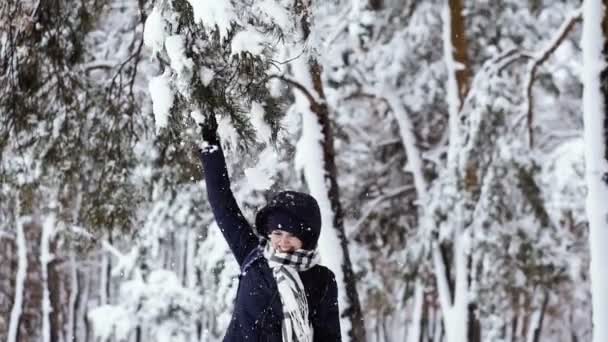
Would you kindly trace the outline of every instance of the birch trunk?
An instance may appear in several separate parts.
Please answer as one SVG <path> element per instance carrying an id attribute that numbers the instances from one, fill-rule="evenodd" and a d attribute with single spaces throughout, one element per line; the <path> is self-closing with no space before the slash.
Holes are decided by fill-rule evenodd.
<path id="1" fill-rule="evenodd" d="M 198 241 L 197 238 L 197 232 L 191 229 L 186 233 L 185 246 L 185 265 L 184 270 L 185 286 L 189 289 L 194 289 L 196 286 L 196 269 L 194 264 L 196 255 L 196 249 Z M 200 336 L 198 327 L 200 324 L 200 320 L 198 319 L 190 325 L 189 341 L 196 342 L 200 340 Z"/>
<path id="2" fill-rule="evenodd" d="M 28 264 L 27 259 L 27 245 L 25 237 L 24 229 L 20 211 L 20 200 L 18 197 L 15 203 L 17 208 L 15 211 L 15 219 L 17 235 L 16 237 L 18 258 L 18 267 L 15 279 L 15 294 L 10 319 L 8 334 L 8 342 L 16 342 L 20 340 L 19 335 L 19 329 L 21 321 L 21 316 L 23 309 L 23 297 L 27 272 L 27 268 Z"/>
<path id="3" fill-rule="evenodd" d="M 109 258 L 108 253 L 102 253 L 101 258 L 101 262 L 100 269 L 101 267 L 100 282 L 99 291 L 100 305 L 108 304 L 109 302 L 110 293 L 111 263 L 110 256 Z M 110 232 L 107 239 L 110 244 L 112 243 L 112 237 Z"/>
<path id="4" fill-rule="evenodd" d="M 51 241 L 55 224 L 55 220 L 52 214 L 42 223 L 42 232 L 40 240 L 40 261 L 43 292 L 42 303 L 42 342 L 51 342 L 51 315 L 52 311 L 51 298 L 49 287 L 49 265 L 53 257 L 51 251 Z"/>
<path id="5" fill-rule="evenodd" d="M 608 205 L 608 145 L 608 115 L 607 111 L 608 91 L 608 72 L 607 65 L 608 45 L 605 38 L 608 28 L 608 19 L 606 15 L 606 3 L 599 0 L 585 0 L 583 10 L 583 33 L 582 38 L 583 60 L 583 101 L 586 179 L 588 189 L 586 201 L 586 208 L 589 224 L 590 251 L 591 255 L 590 268 L 593 318 L 593 342 L 603 342 L 608 341 L 608 286 L 608 274 L 605 268 L 605 263 L 608 259 Z"/>
<path id="6" fill-rule="evenodd" d="M 422 319 L 424 299 L 424 287 L 421 281 L 417 279 L 415 286 L 414 302 L 413 305 L 414 309 L 412 314 L 412 318 L 408 332 L 407 338 L 407 342 L 420 342 L 421 338 Z"/>
<path id="7" fill-rule="evenodd" d="M 69 341 L 76 341 L 78 336 L 77 331 L 78 326 L 76 322 L 77 318 L 78 310 L 79 282 L 78 277 L 78 273 L 76 265 L 75 252 L 70 250 L 70 279 L 69 302 L 67 315 L 66 340 Z"/>
<path id="8" fill-rule="evenodd" d="M 83 324 L 83 328 L 81 333 L 79 328 L 75 331 L 78 333 L 78 336 L 84 336 L 83 341 L 89 341 L 90 323 L 86 317 L 87 308 L 87 304 L 89 301 L 89 296 L 91 284 L 91 280 L 87 274 L 83 272 L 81 277 L 79 277 L 79 283 L 83 284 L 82 294 L 78 296 L 78 313 L 76 322 L 76 326 L 78 326 L 78 321 L 81 321 Z"/>

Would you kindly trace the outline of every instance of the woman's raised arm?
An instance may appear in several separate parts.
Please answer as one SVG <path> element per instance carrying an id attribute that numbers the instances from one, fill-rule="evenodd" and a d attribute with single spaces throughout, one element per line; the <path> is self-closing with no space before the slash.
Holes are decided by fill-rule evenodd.
<path id="1" fill-rule="evenodd" d="M 203 128 L 203 137 L 207 145 L 202 149 L 200 153 L 203 166 L 208 198 L 216 221 L 237 261 L 241 267 L 245 258 L 258 244 L 258 239 L 254 233 L 252 228 L 243 215 L 235 199 L 230 187 L 230 183 L 224 155 L 219 140 L 217 133 L 217 124 L 214 117 L 210 115 L 206 122 L 200 126 Z"/>

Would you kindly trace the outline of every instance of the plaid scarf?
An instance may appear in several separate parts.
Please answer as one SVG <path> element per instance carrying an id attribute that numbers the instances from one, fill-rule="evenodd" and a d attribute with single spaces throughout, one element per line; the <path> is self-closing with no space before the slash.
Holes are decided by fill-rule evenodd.
<path id="1" fill-rule="evenodd" d="M 313 342 L 313 329 L 308 318 L 309 313 L 307 300 L 305 290 L 298 272 L 307 270 L 316 265 L 319 261 L 319 256 L 316 250 L 309 251 L 301 249 L 291 253 L 286 253 L 280 252 L 273 248 L 269 242 L 263 248 L 264 258 L 266 258 L 275 278 L 283 307 L 283 311 L 284 317 L 282 327 L 283 342 Z"/>

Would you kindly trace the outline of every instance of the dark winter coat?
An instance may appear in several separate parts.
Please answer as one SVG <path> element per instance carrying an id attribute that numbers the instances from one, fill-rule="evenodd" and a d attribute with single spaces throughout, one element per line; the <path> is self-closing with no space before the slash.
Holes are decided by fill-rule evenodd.
<path id="1" fill-rule="evenodd" d="M 236 259 L 241 268 L 233 315 L 224 339 L 225 342 L 263 341 L 268 342 L 281 342 L 281 325 L 283 320 L 282 305 L 276 283 L 269 265 L 258 248 L 259 240 L 252 228 L 242 214 L 231 191 L 225 160 L 221 147 L 207 149 L 201 153 L 209 201 L 217 223 Z M 299 273 L 304 286 L 309 307 L 309 320 L 314 327 L 314 342 L 330 342 L 341 341 L 336 281 L 333 273 L 326 267 L 318 265 L 306 271 Z M 255 221 L 263 221 L 264 215 L 272 209 L 283 209 L 288 212 L 298 208 L 298 202 L 294 206 L 277 199 L 260 212 L 264 214 Z M 306 220 L 306 213 L 299 213 Z M 318 238 L 318 232 L 312 234 Z"/>

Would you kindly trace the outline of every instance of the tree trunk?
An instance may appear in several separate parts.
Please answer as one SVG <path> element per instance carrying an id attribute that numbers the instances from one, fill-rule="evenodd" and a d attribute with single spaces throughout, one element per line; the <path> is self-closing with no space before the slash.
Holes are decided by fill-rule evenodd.
<path id="1" fill-rule="evenodd" d="M 82 295 L 78 297 L 78 309 L 78 313 L 76 323 L 79 319 L 83 324 L 83 332 L 78 335 L 83 337 L 83 341 L 89 341 L 89 339 L 91 328 L 89 320 L 87 318 L 87 304 L 89 301 L 90 288 L 91 284 L 91 280 L 88 274 L 84 272 L 79 276 L 79 284 L 83 284 Z M 77 332 L 81 332 L 78 328 Z"/>
<path id="2" fill-rule="evenodd" d="M 471 73 L 469 65 L 468 51 L 468 43 L 466 38 L 465 23 L 465 19 L 463 13 L 463 0 L 449 0 L 449 4 L 451 21 L 451 43 L 453 46 L 453 60 L 460 66 L 455 71 L 456 79 L 458 87 L 458 93 L 461 105 L 463 102 L 468 92 L 470 85 L 470 81 Z"/>
<path id="3" fill-rule="evenodd" d="M 364 322 L 356 287 L 356 279 L 353 271 L 348 249 L 348 245 L 344 229 L 344 213 L 340 201 L 339 187 L 337 181 L 337 171 L 335 161 L 335 155 L 333 139 L 333 134 L 329 117 L 329 112 L 323 91 L 320 66 L 316 61 L 311 61 L 311 66 L 310 70 L 315 90 L 320 97 L 320 103 L 316 103 L 310 107 L 312 112 L 316 114 L 322 128 L 323 142 L 322 141 L 324 155 L 323 156 L 326 178 L 329 182 L 328 195 L 334 215 L 333 226 L 340 241 L 340 246 L 342 250 L 343 258 L 342 270 L 350 308 L 344 308 L 344 312 L 348 312 L 353 323 L 352 329 L 353 341 L 366 341 L 363 320 Z"/>
<path id="4" fill-rule="evenodd" d="M 8 341 L 8 336 L 10 320 L 8 319 L 11 315 L 11 311 L 13 306 L 12 300 L 13 302 L 15 287 L 15 278 L 17 271 L 17 250 L 16 239 L 10 236 L 0 237 L 0 260 L 4 260 L 0 265 L 0 298 L 5 298 L 0 301 L 0 315 L 7 318 L 0 321 L 0 340 L 4 341 Z"/>
<path id="5" fill-rule="evenodd" d="M 77 321 L 78 317 L 78 307 L 80 295 L 80 286 L 74 251 L 70 251 L 69 265 L 70 271 L 70 275 L 69 296 L 67 312 L 67 322 L 65 335 L 67 341 L 73 341 L 78 340 L 78 335 L 77 331 L 78 327 Z"/>
<path id="6" fill-rule="evenodd" d="M 41 311 L 42 321 L 42 341 L 44 342 L 57 341 L 56 330 L 55 332 L 52 326 L 52 316 L 57 314 L 56 309 L 54 309 L 52 300 L 51 299 L 52 293 L 56 296 L 57 288 L 51 290 L 50 271 L 51 267 L 50 266 L 53 260 L 53 254 L 51 245 L 53 233 L 55 226 L 55 217 L 51 215 L 40 223 L 41 232 L 39 249 L 40 249 L 39 257 L 40 267 L 40 281 L 42 289 Z"/>
<path id="7" fill-rule="evenodd" d="M 469 296 L 471 257 L 464 252 L 463 242 L 467 240 L 470 233 L 466 226 L 457 226 L 454 230 L 454 236 L 450 243 L 442 243 L 438 241 L 433 249 L 435 270 L 442 309 L 445 328 L 448 341 L 476 342 L 481 339 L 480 324 L 476 316 L 476 305 L 469 302 Z M 470 87 L 470 70 L 468 56 L 468 46 L 466 34 L 462 0 L 446 0 L 443 15 L 443 33 L 444 55 L 448 78 L 446 88 L 450 127 L 447 169 L 452 170 L 457 170 L 456 160 L 461 144 L 459 133 L 460 122 L 459 117 L 461 109 Z M 471 191 L 465 188 L 457 191 Z M 452 224 L 463 225 L 461 221 Z M 465 210 L 461 208 L 456 210 Z"/>
<path id="8" fill-rule="evenodd" d="M 346 300 L 342 302 L 340 308 L 341 320 L 350 322 L 348 327 L 342 327 L 342 331 L 348 336 L 341 336 L 344 341 L 366 342 L 365 326 L 356 286 L 356 280 L 353 270 L 344 229 L 344 213 L 340 201 L 340 195 L 337 180 L 337 174 L 333 136 L 327 103 L 321 77 L 322 70 L 316 59 L 311 57 L 306 61 L 300 61 L 296 72 L 300 72 L 300 78 L 305 79 L 304 84 L 305 89 L 300 89 L 308 92 L 308 102 L 310 113 L 315 117 L 321 132 L 320 146 L 322 151 L 322 166 L 326 193 L 315 197 L 328 198 L 332 219 L 331 225 L 324 222 L 324 226 L 334 228 L 332 233 L 336 236 L 339 244 L 341 264 L 339 271 L 343 277 L 337 275 L 338 287 L 342 285 L 345 290 Z M 304 41 L 308 38 L 310 31 L 309 21 L 311 8 L 309 0 L 296 3 L 296 11 L 300 16 L 301 33 Z M 306 179 L 310 188 L 310 179 Z M 330 216 L 322 213 L 325 218 Z M 311 190 L 315 196 L 315 191 Z"/>
<path id="9" fill-rule="evenodd" d="M 591 255 L 590 268 L 593 318 L 593 342 L 608 342 L 608 275 L 605 271 L 605 263 L 608 258 L 608 206 L 608 144 L 608 70 L 607 66 L 608 44 L 605 38 L 608 31 L 607 1 L 595 0 L 585 0 L 583 10 L 583 31 L 582 38 L 583 60 L 583 101 L 586 180 L 588 187 L 586 202 L 586 208 L 589 224 L 590 251 Z"/>
<path id="10" fill-rule="evenodd" d="M 27 313 L 27 280 L 29 271 L 28 262 L 28 245 L 27 229 L 23 221 L 22 214 L 21 200 L 18 196 L 15 202 L 15 213 L 14 217 L 16 229 L 17 272 L 16 270 L 14 292 L 8 330 L 8 342 L 15 342 L 31 338 L 23 335 L 24 327 L 24 317 Z"/>
<path id="11" fill-rule="evenodd" d="M 66 306 L 68 302 L 65 297 L 65 280 L 63 272 L 60 270 L 64 267 L 59 260 L 52 260 L 48 266 L 48 276 L 50 296 L 51 311 L 50 315 L 51 337 L 51 341 L 59 341 L 64 340 L 65 335 L 63 335 L 65 322 Z M 51 244 L 51 250 L 54 254 L 57 250 L 57 241 L 53 241 Z"/>
<path id="12" fill-rule="evenodd" d="M 424 307 L 424 286 L 421 280 L 418 279 L 415 283 L 414 298 L 412 315 L 411 322 L 407 336 L 407 342 L 421 342 L 422 330 L 424 327 L 423 321 Z"/>
<path id="13" fill-rule="evenodd" d="M 7 342 L 15 342 L 20 340 L 20 333 L 24 303 L 23 301 L 25 289 L 25 284 L 27 272 L 27 248 L 23 225 L 21 223 L 17 223 L 17 236 L 16 240 L 17 262 L 17 269 L 15 277 L 14 293 L 7 335 L 8 335 Z"/>
<path id="14" fill-rule="evenodd" d="M 540 337 L 541 337 L 544 320 L 548 305 L 550 297 L 549 293 L 545 292 L 543 295 L 543 301 L 539 312 L 538 313 L 537 321 L 535 323 L 533 331 L 531 334 L 531 342 L 541 342 Z"/>
<path id="15" fill-rule="evenodd" d="M 333 134 L 329 117 L 329 111 L 326 102 L 321 79 L 321 72 L 319 64 L 314 59 L 308 62 L 309 69 L 308 69 L 314 90 L 318 96 L 318 101 L 310 101 L 310 110 L 315 116 L 321 129 L 322 137 L 321 145 L 323 156 L 323 166 L 327 188 L 327 194 L 333 215 L 333 221 L 331 225 L 334 230 L 340 245 L 342 261 L 341 270 L 343 277 L 344 286 L 346 293 L 347 303 L 343 303 L 341 309 L 342 315 L 346 315 L 348 320 L 351 322 L 350 340 L 362 342 L 366 340 L 362 313 L 356 287 L 356 281 L 352 266 L 348 249 L 348 245 L 344 229 L 344 213 L 340 201 L 339 187 L 337 181 L 337 171 L 335 161 L 335 154 L 333 140 Z"/>
<path id="16" fill-rule="evenodd" d="M 100 305 L 103 305 L 109 303 L 110 296 L 111 280 L 111 268 L 112 270 L 111 260 L 107 253 L 102 253 L 101 259 L 101 263 L 100 267 L 101 269 L 99 291 Z M 112 244 L 113 242 L 112 235 L 110 231 L 107 238 L 109 243 Z"/>

